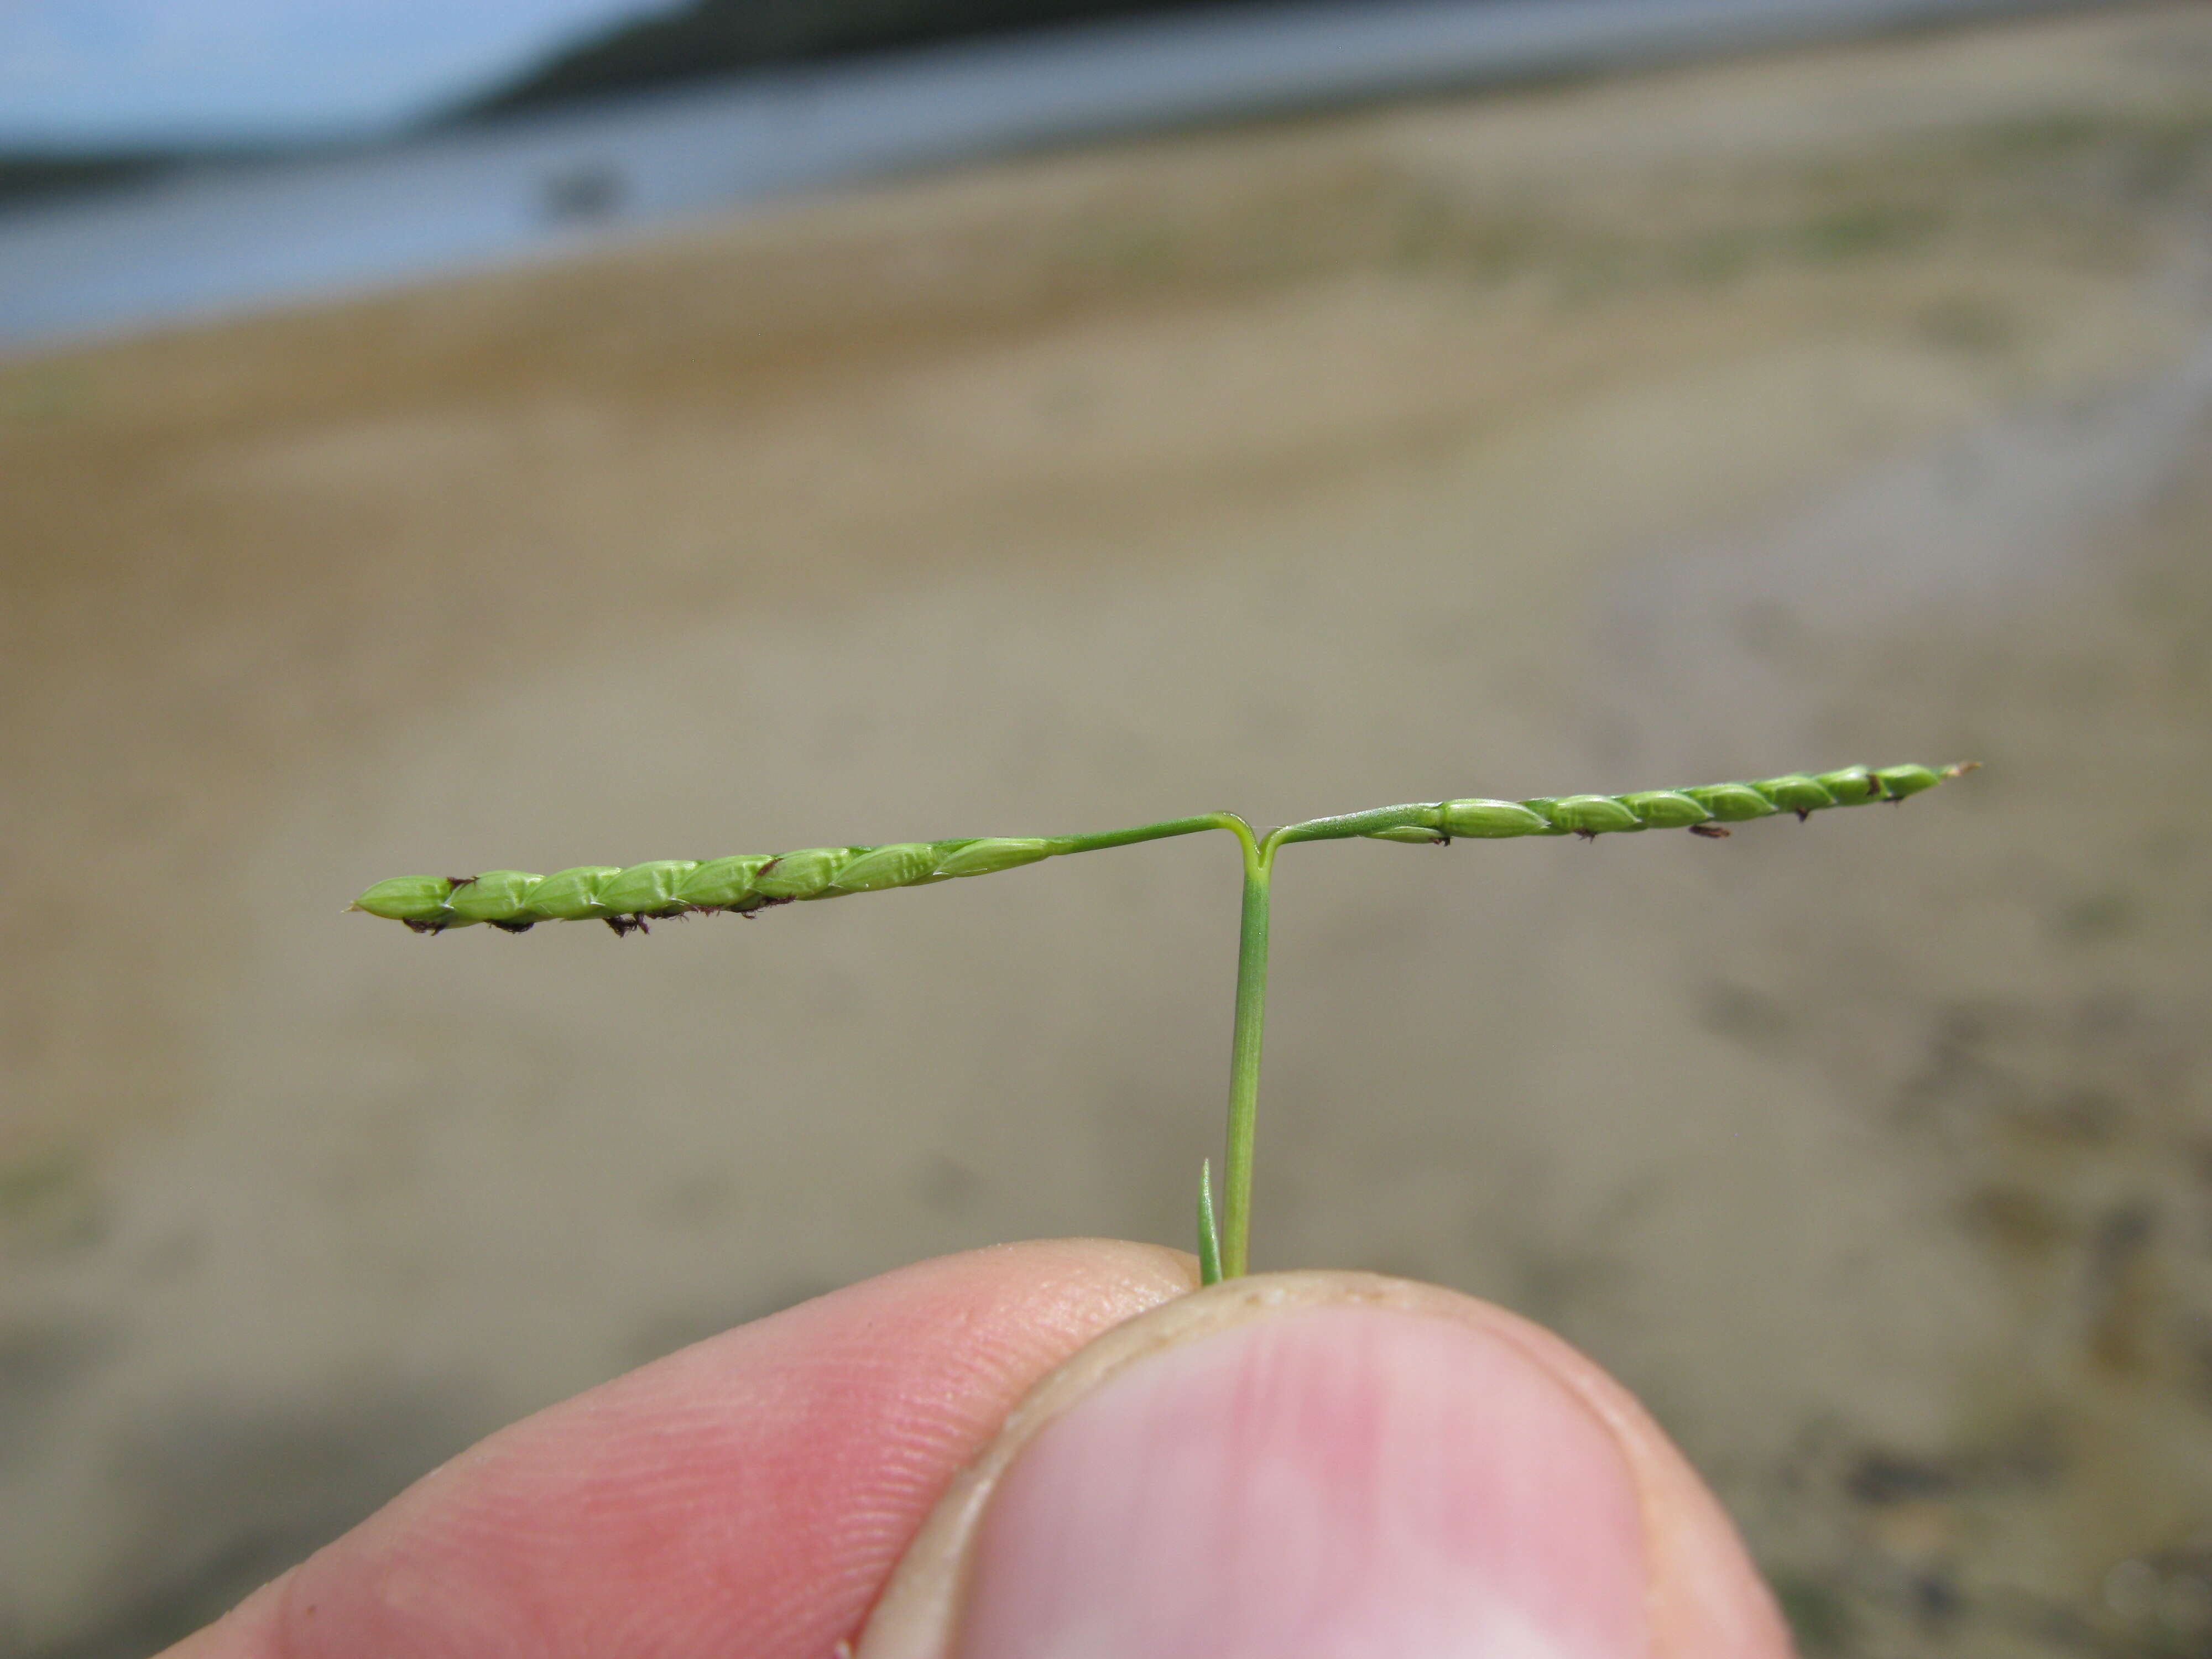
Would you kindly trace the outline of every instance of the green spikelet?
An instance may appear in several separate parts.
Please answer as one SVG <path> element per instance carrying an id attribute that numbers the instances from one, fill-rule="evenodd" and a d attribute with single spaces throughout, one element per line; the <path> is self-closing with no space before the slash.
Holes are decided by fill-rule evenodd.
<path id="1" fill-rule="evenodd" d="M 793 902 L 823 896 L 840 871 L 856 859 L 863 849 L 847 848 L 815 848 L 800 849 L 775 857 L 755 879 L 755 890 L 772 902 Z"/>
<path id="2" fill-rule="evenodd" d="M 579 866 L 558 872 L 544 879 L 526 898 L 527 908 L 552 921 L 575 921 L 605 918 L 610 913 L 600 899 L 605 888 L 623 872 L 618 866 Z"/>
<path id="3" fill-rule="evenodd" d="M 754 884 L 760 872 L 773 860 L 771 855 L 736 855 L 698 864 L 679 889 L 679 896 L 693 909 L 706 911 L 722 909 L 748 911 L 765 902 L 757 892 Z"/>
<path id="4" fill-rule="evenodd" d="M 598 901 L 608 914 L 656 918 L 679 914 L 689 907 L 678 896 L 685 880 L 698 868 L 696 860 L 656 860 L 631 866 L 621 872 L 600 890 Z"/>
<path id="5" fill-rule="evenodd" d="M 860 854 L 837 871 L 833 884 L 838 892 L 850 894 L 886 890 L 937 879 L 938 851 L 933 843 L 905 843 L 878 848 Z"/>
<path id="6" fill-rule="evenodd" d="M 530 898 L 544 880 L 539 875 L 515 871 L 492 871 L 479 873 L 471 881 L 455 885 L 447 902 L 451 919 L 446 926 L 462 926 L 483 922 L 510 931 L 524 931 L 544 917 L 531 906 Z"/>
<path id="7" fill-rule="evenodd" d="M 1562 833 L 1530 805 L 1517 802 L 1478 799 L 1445 802 L 1439 807 L 1440 828 L 1448 837 L 1495 838 Z"/>
<path id="8" fill-rule="evenodd" d="M 420 931 L 435 931 L 448 924 L 452 915 L 448 899 L 456 884 L 450 878 L 424 876 L 393 878 L 373 884 L 356 900 L 350 908 L 404 923 Z"/>
<path id="9" fill-rule="evenodd" d="M 1747 821 L 1771 815 L 1779 808 L 1749 784 L 1729 783 L 1686 789 L 1679 793 L 1707 810 L 1714 820 L 1724 823 Z"/>
<path id="10" fill-rule="evenodd" d="M 1041 838 L 999 837 L 937 843 L 945 853 L 938 866 L 938 875 L 949 878 L 992 873 L 1037 861 L 1052 855 L 1053 844 Z"/>
<path id="11" fill-rule="evenodd" d="M 1649 791 L 1620 797 L 1620 803 L 1638 822 L 1638 828 L 1653 829 L 1692 828 L 1708 822 L 1712 815 L 1691 797 L 1676 791 Z"/>

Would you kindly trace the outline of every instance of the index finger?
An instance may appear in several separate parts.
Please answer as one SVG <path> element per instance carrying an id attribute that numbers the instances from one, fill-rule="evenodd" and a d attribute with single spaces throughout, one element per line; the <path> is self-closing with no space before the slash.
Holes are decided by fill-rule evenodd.
<path id="1" fill-rule="evenodd" d="M 1196 1285 L 1190 1257 L 1158 1248 L 1105 1240 L 1009 1245 L 921 1263 L 838 1291 L 702 1342 L 505 1429 L 425 1477 L 377 1514 L 167 1655 L 166 1659 L 623 1659 L 727 1651 L 761 1659 L 823 1659 L 855 1632 L 897 1559 L 953 1475 L 979 1451 L 1030 1385 L 1103 1330 Z"/>

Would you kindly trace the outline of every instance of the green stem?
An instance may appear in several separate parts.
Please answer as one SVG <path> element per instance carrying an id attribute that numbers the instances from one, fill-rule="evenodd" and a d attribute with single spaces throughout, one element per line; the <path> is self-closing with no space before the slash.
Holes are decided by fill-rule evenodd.
<path id="1" fill-rule="evenodd" d="M 1243 851 L 1245 872 L 1233 1033 L 1227 1153 L 1219 1225 L 1214 1212 L 1210 1170 L 1202 1177 L 1198 1215 L 1202 1283 L 1209 1284 L 1247 1272 L 1257 1092 L 1265 1006 L 1271 872 L 1274 849 L 1285 832 L 1278 831 L 1261 841 L 1240 815 L 1215 812 L 1104 832 L 1054 838 L 1051 848 L 1055 855 L 1099 850 L 1212 830 L 1227 830 L 1237 836 Z M 1435 808 L 1383 809 L 1388 811 L 1435 811 Z"/>
<path id="2" fill-rule="evenodd" d="M 1055 855 L 1106 849 L 1158 839 L 1215 830 L 1234 830 L 1249 842 L 1250 832 L 1242 818 L 1232 813 L 1215 812 L 1164 821 L 1116 830 L 1052 838 L 1051 848 Z"/>
<path id="3" fill-rule="evenodd" d="M 1243 851 L 1245 872 L 1232 1047 L 1227 1156 L 1220 1226 L 1216 1225 L 1209 1170 L 1202 1177 L 1199 1215 L 1202 1283 L 1211 1284 L 1247 1271 L 1258 1078 L 1265 999 L 1269 911 L 1269 878 L 1278 833 L 1261 842 L 1238 814 L 1215 812 L 1109 831 L 1054 838 L 1051 846 L 1054 855 L 1099 850 L 1212 830 L 1227 830 L 1237 836 Z"/>
<path id="4" fill-rule="evenodd" d="M 1244 874 L 1234 1019 L 1220 1262 L 1224 1278 L 1241 1276 L 1248 1271 L 1256 1105 L 1264 1024 L 1269 930 L 1272 866 L 1278 836 L 1257 842 L 1240 819 L 1235 826 L 1244 852 Z"/>

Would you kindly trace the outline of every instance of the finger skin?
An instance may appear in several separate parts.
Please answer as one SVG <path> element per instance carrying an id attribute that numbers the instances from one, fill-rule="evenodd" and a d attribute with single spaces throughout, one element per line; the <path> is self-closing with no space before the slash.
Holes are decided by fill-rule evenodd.
<path id="1" fill-rule="evenodd" d="M 1554 1334 L 1501 1308 L 1471 1303 L 1468 1318 L 1517 1346 L 1534 1362 L 1553 1371 L 1614 1432 L 1635 1474 L 1645 1511 L 1647 1548 L 1651 1552 L 1652 1629 L 1656 1659 L 1789 1659 L 1795 1651 L 1787 1624 L 1717 1498 L 1633 1395 L 1591 1360 Z"/>
<path id="2" fill-rule="evenodd" d="M 1030 1441 L 1071 1407 L 1146 1359 L 1243 1326 L 1317 1309 L 1370 1309 L 1466 1326 L 1504 1344 L 1579 1403 L 1610 1435 L 1632 1482 L 1641 1517 L 1648 1659 L 1790 1659 L 1788 1629 L 1719 1503 L 1662 1431 L 1626 1389 L 1561 1338 L 1504 1310 L 1439 1287 L 1363 1273 L 1307 1272 L 1242 1277 L 1173 1301 L 1105 1332 L 1038 1384 L 978 1458 L 950 1486 L 875 1609 L 860 1648 L 860 1659 L 945 1659 L 960 1648 L 960 1627 L 977 1544 L 1000 1484 Z"/>
<path id="3" fill-rule="evenodd" d="M 1109 1241 L 1065 1241 L 1002 1247 L 927 1262 L 843 1290 L 701 1343 L 513 1425 L 433 1472 L 367 1522 L 258 1593 L 224 1620 L 170 1650 L 166 1659 L 638 1659 L 726 1652 L 759 1659 L 823 1659 L 857 1630 L 900 1555 L 955 1474 L 980 1451 L 1029 1387 L 1097 1334 L 1195 1285 L 1191 1257 L 1155 1248 Z"/>

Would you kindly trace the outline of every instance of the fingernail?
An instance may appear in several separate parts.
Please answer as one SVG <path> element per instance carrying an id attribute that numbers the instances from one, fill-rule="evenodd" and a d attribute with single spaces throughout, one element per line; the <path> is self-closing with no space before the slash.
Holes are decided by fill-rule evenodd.
<path id="1" fill-rule="evenodd" d="M 1648 1571 L 1638 1486 L 1616 1437 L 1560 1380 L 1506 1339 L 1474 1326 L 1389 1307 L 1322 1305 L 1270 1311 L 1133 1359 L 1042 1425 L 999 1477 L 973 1531 L 950 1651 L 963 1659 L 1342 1659 L 1469 1655 L 1488 1659 L 1628 1659 L 1648 1653 Z"/>

